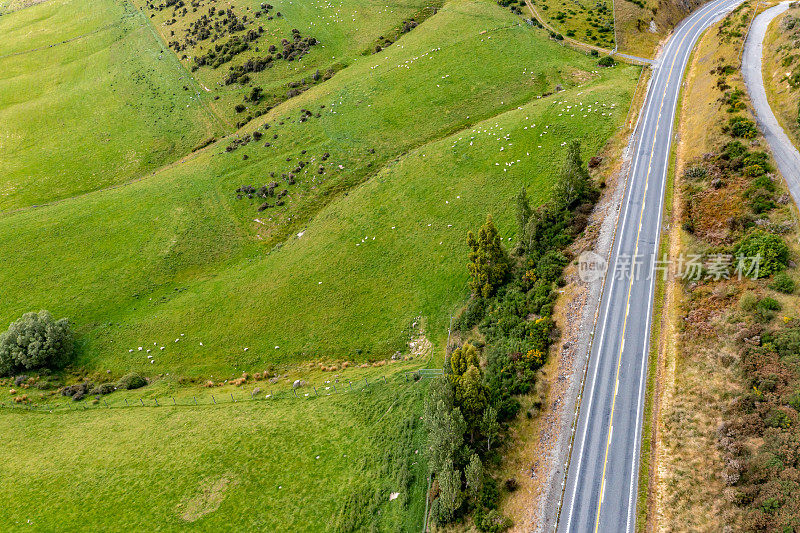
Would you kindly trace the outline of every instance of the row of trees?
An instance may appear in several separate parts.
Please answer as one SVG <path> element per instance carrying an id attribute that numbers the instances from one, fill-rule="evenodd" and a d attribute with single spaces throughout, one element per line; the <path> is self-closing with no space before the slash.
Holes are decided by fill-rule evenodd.
<path id="1" fill-rule="evenodd" d="M 524 187 L 516 199 L 517 242 L 512 254 L 505 250 L 491 214 L 476 235 L 471 232 L 467 236 L 471 296 L 465 308 L 454 323 L 454 328 L 470 341 L 454 349 L 446 360 L 444 377 L 433 383 L 426 404 L 424 417 L 428 435 L 426 450 L 429 468 L 434 478 L 431 518 L 438 523 L 446 523 L 471 512 L 476 527 L 482 531 L 501 531 L 511 524 L 497 510 L 500 491 L 491 470 L 501 461 L 496 449 L 504 437 L 504 428 L 521 409 L 517 396 L 530 392 L 538 370 L 544 363 L 556 330 L 551 317 L 557 286 L 568 260 L 563 251 L 586 226 L 586 216 L 599 196 L 580 155 L 580 143 L 572 142 L 568 146 L 564 163 L 557 175 L 550 201 L 533 209 Z M 515 480 L 506 480 L 507 491 L 515 489 Z"/>

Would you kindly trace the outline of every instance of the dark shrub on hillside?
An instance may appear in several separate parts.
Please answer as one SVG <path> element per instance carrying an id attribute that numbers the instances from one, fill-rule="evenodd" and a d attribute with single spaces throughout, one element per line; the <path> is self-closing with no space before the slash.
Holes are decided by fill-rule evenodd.
<path id="1" fill-rule="evenodd" d="M 792 294 L 795 290 L 795 282 L 789 275 L 784 272 L 778 272 L 774 277 L 773 282 L 768 286 L 772 289 L 786 294 Z"/>
<path id="2" fill-rule="evenodd" d="M 602 67 L 612 67 L 616 64 L 615 63 L 614 59 L 610 56 L 605 56 L 598 61 L 598 65 Z"/>
<path id="3" fill-rule="evenodd" d="M 93 388 L 90 392 L 91 395 L 102 395 L 109 394 L 115 391 L 116 387 L 114 383 L 103 383 Z"/>
<path id="4" fill-rule="evenodd" d="M 779 302 L 773 298 L 769 297 L 765 297 L 758 303 L 758 307 L 766 310 L 777 311 L 781 309 L 781 306 Z"/>
<path id="5" fill-rule="evenodd" d="M 748 139 L 755 138 L 757 131 L 755 123 L 751 120 L 741 116 L 737 116 L 730 119 L 727 129 L 732 136 Z"/>
<path id="6" fill-rule="evenodd" d="M 128 390 L 137 389 L 146 386 L 147 382 L 144 377 L 139 374 L 134 372 L 127 374 L 121 378 L 117 384 L 117 388 L 123 390 Z"/>
<path id="7" fill-rule="evenodd" d="M 70 324 L 66 318 L 55 321 L 48 311 L 43 310 L 38 313 L 30 312 L 9 326 L 9 329 L 0 336 L 0 375 L 12 374 L 18 371 L 45 368 L 59 369 L 64 367 L 72 360 L 74 352 L 74 339 Z"/>

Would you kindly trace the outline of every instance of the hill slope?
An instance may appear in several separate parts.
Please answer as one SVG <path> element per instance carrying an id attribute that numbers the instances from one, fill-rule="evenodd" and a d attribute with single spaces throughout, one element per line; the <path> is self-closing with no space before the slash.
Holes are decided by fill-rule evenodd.
<path id="1" fill-rule="evenodd" d="M 172 54 L 163 50 L 146 20 L 129 5 L 109 0 L 53 0 L 0 17 L 0 149 L 0 211 L 61 199 L 130 180 L 178 158 L 221 129 L 218 121 L 210 112 L 194 84 Z"/>
<path id="2" fill-rule="evenodd" d="M 449 313 L 466 294 L 465 234 L 492 211 L 506 237 L 512 237 L 510 198 L 525 183 L 540 201 L 548 197 L 553 161 L 561 160 L 561 144 L 572 137 L 583 140 L 585 154 L 593 155 L 623 120 L 639 69 L 623 66 L 593 74 L 594 61 L 552 43 L 496 5 L 462 0 L 452 3 L 380 55 L 360 59 L 339 75 L 273 111 L 266 119 L 273 125 L 259 142 L 225 153 L 229 138 L 138 183 L 0 217 L 0 233 L 8 244 L 8 259 L 16 268 L 0 270 L 0 282 L 7 289 L 0 312 L 7 322 L 29 309 L 46 308 L 75 320 L 85 344 L 82 364 L 121 371 L 144 366 L 147 361 L 128 350 L 154 342 L 166 347 L 148 371 L 174 370 L 195 374 L 271 362 L 292 362 L 316 358 L 383 356 L 403 346 L 418 316 L 440 337 L 446 329 Z M 287 191 L 284 205 L 259 213 L 256 200 L 235 200 L 235 188 L 248 184 L 258 186 L 276 178 Z M 288 172 L 300 159 L 308 162 L 293 186 L 268 174 Z M 310 108 L 321 117 L 300 122 L 300 108 Z M 559 83 L 574 88 L 539 100 Z M 473 68 L 462 68 L 466 56 L 471 56 Z M 174 343 L 184 333 L 191 342 Z"/>

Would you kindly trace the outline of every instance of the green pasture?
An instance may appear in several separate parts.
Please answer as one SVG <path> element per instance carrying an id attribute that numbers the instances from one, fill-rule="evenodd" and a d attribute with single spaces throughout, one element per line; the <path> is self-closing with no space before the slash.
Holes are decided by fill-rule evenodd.
<path id="1" fill-rule="evenodd" d="M 0 210 L 8 210 L 62 199 L 134 179 L 181 157 L 221 129 L 174 55 L 163 50 L 146 21 L 131 8 L 113 1 L 53 0 L 0 17 L 0 125 Z"/>
<path id="2" fill-rule="evenodd" d="M 250 126 L 265 131 L 265 137 L 228 154 L 224 150 L 232 136 L 140 182 L 0 217 L 10 268 L 0 269 L 0 282 L 5 288 L 0 314 L 7 323 L 30 309 L 45 308 L 75 321 L 82 343 L 80 364 L 113 370 L 178 371 L 192 375 L 317 359 L 382 358 L 398 350 L 424 325 L 433 342 L 444 340 L 450 315 L 466 295 L 466 232 L 479 226 L 491 211 L 505 238 L 514 238 L 512 198 L 524 183 L 537 203 L 546 199 L 567 139 L 581 139 L 586 157 L 594 155 L 624 120 L 639 68 L 620 66 L 591 74 L 596 62 L 550 42 L 543 33 L 519 24 L 510 12 L 485 2 L 455 1 L 380 55 L 361 58 L 328 82 L 309 91 Z M 259 213 L 256 200 L 236 200 L 234 189 L 247 183 L 258 186 L 287 171 L 298 159 L 315 160 L 289 189 L 286 205 Z M 137 347 L 156 344 L 163 347 L 151 365 L 135 351 Z M 300 107 L 320 112 L 320 119 L 298 122 Z M 331 153 L 322 176 L 313 173 L 323 152 Z M 560 83 L 567 89 L 544 98 Z M 572 112 L 591 103 L 594 112 Z M 464 57 L 471 57 L 471 69 L 464 68 Z"/>
<path id="3" fill-rule="evenodd" d="M 236 404 L 227 397 L 232 388 L 210 390 L 181 387 L 179 392 L 165 379 L 138 391 L 116 392 L 107 397 L 109 407 L 76 405 L 77 409 L 51 412 L 0 409 L 0 427 L 6 442 L 0 454 L 0 496 L 4 502 L 0 522 L 3 531 L 57 530 L 73 524 L 91 530 L 226 531 L 334 531 L 348 525 L 382 531 L 419 531 L 422 523 L 427 470 L 420 451 L 424 438 L 420 419 L 427 381 L 406 381 L 401 374 L 391 374 L 386 382 L 376 379 L 368 386 L 357 382 L 349 392 L 343 380 L 335 394 L 319 381 L 319 397 L 307 386 L 299 389 L 298 398 L 286 393 L 289 385 L 278 385 L 285 393 L 266 399 L 263 392 L 250 400 L 251 387 L 235 390 Z M 198 395 L 201 405 L 192 405 L 192 395 Z M 210 402 L 210 395 L 215 393 L 218 404 Z M 139 398 L 146 398 L 146 407 L 140 407 Z M 159 408 L 152 399 L 161 397 Z"/>

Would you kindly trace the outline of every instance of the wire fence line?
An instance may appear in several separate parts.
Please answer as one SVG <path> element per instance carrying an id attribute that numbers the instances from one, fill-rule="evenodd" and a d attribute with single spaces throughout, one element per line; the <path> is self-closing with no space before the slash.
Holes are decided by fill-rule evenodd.
<path id="1" fill-rule="evenodd" d="M 124 398 L 124 403 L 116 401 L 110 405 L 104 396 L 88 395 L 82 401 L 54 405 L 20 404 L 8 402 L 0 402 L 0 410 L 51 413 L 60 413 L 76 411 L 170 407 L 207 407 L 217 405 L 258 402 L 263 403 L 285 400 L 293 401 L 307 400 L 334 395 L 369 392 L 375 387 L 386 387 L 412 385 L 427 378 L 432 378 L 443 375 L 442 369 L 420 369 L 402 372 L 402 378 L 387 380 L 385 375 L 370 381 L 368 377 L 354 381 L 348 379 L 347 382 L 330 380 L 320 384 L 306 383 L 297 387 L 293 385 L 286 389 L 282 389 L 275 392 L 264 391 L 245 393 L 231 391 L 205 396 L 182 396 L 178 398 L 172 395 L 156 396 L 145 398 L 141 397 L 134 399 Z M 90 401 L 89 396 L 94 396 L 95 402 Z"/>

